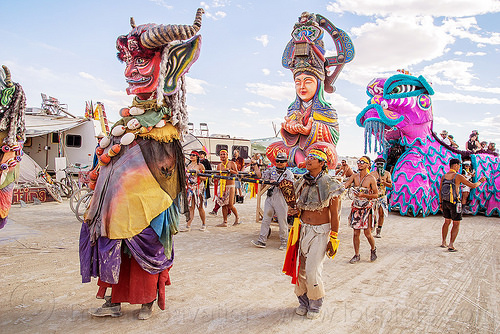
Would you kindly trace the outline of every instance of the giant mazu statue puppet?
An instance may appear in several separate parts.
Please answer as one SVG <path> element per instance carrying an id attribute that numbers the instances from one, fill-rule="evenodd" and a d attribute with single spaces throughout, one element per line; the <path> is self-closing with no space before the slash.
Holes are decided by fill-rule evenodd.
<path id="1" fill-rule="evenodd" d="M 402 215 L 412 214 L 424 216 L 437 213 L 439 209 L 439 190 L 441 177 L 449 170 L 449 161 L 453 158 L 470 159 L 476 172 L 473 183 L 483 176 L 488 180 L 477 188 L 472 190 L 470 195 L 472 199 L 470 206 L 472 213 L 484 212 L 488 216 L 500 213 L 500 161 L 498 155 L 480 151 L 474 154 L 470 152 L 455 149 L 443 142 L 433 131 L 433 116 L 431 96 L 435 93 L 428 81 L 422 76 L 413 76 L 404 71 L 386 78 L 376 78 L 367 85 L 368 104 L 356 117 L 357 124 L 365 129 L 365 151 L 372 151 L 372 139 L 374 139 L 373 151 L 380 153 L 393 168 L 392 176 L 393 186 L 389 196 L 389 207 L 399 210 Z"/>
<path id="2" fill-rule="evenodd" d="M 23 146 L 25 138 L 25 116 L 26 98 L 22 86 L 18 83 L 12 82 L 10 70 L 4 64 L 0 69 L 0 143 L 1 147 L 0 156 L 0 229 L 6 225 L 9 211 L 11 207 L 13 195 L 14 183 L 19 174 L 19 167 L 18 163 L 22 160 L 23 150 Z"/>
<path id="3" fill-rule="evenodd" d="M 345 64 L 351 61 L 354 56 L 354 48 L 349 36 L 343 31 L 335 26 L 327 19 L 321 15 L 304 12 L 294 26 L 291 39 L 285 48 L 282 59 L 282 65 L 292 71 L 295 82 L 296 94 L 296 100 L 289 106 L 285 120 L 281 126 L 281 135 L 283 140 L 274 143 L 267 147 L 266 156 L 274 163 L 276 155 L 280 152 L 285 152 L 288 156 L 288 166 L 293 167 L 302 167 L 306 157 L 311 149 L 319 149 L 327 154 L 329 168 L 335 168 L 337 161 L 336 147 L 339 137 L 339 126 L 336 112 L 330 104 L 325 101 L 324 93 L 334 93 L 333 85 Z M 332 38 L 337 52 L 335 56 L 326 57 L 323 38 L 325 31 Z"/>
<path id="4" fill-rule="evenodd" d="M 168 25 L 146 24 L 137 26 L 131 18 L 132 30 L 126 35 L 119 36 L 116 43 L 119 60 L 125 64 L 125 77 L 128 84 L 127 93 L 134 96 L 131 105 L 121 109 L 120 114 L 122 118 L 112 127 L 110 136 L 102 138 L 96 152 L 99 157 L 99 168 L 91 173 L 94 191 L 89 208 L 85 214 L 80 236 L 80 258 L 82 282 L 89 282 L 92 277 L 98 277 L 98 287 L 97 298 L 104 298 L 105 302 L 101 307 L 89 310 L 93 316 L 121 316 L 121 302 L 142 305 L 138 319 L 150 318 L 154 299 L 162 311 L 165 307 L 165 286 L 170 284 L 169 273 L 174 258 L 173 235 L 177 233 L 180 214 L 187 213 L 184 160 L 180 140 L 187 126 L 186 93 L 184 76 L 199 56 L 202 36 L 196 35 L 201 27 L 203 9 L 198 9 L 193 25 Z"/>

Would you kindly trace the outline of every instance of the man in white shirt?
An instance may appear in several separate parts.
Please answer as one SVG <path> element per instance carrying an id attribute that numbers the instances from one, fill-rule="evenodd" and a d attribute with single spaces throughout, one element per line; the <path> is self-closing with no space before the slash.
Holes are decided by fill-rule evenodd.
<path id="1" fill-rule="evenodd" d="M 448 132 L 445 130 L 443 130 L 440 134 L 442 138 L 442 141 L 446 144 L 450 146 L 451 146 L 451 142 L 448 137 Z"/>

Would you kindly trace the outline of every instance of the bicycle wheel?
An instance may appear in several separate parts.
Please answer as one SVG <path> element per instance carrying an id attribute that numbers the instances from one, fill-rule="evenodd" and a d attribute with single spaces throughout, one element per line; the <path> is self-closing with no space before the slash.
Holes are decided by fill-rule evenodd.
<path id="1" fill-rule="evenodd" d="M 73 212 L 76 213 L 76 208 L 77 204 L 79 201 L 81 199 L 87 194 L 92 191 L 90 190 L 92 189 L 85 187 L 84 187 L 73 192 L 73 193 L 70 198 L 70 207 Z"/>
<path id="2" fill-rule="evenodd" d="M 61 190 L 54 184 L 45 183 L 45 187 L 50 195 L 58 202 L 61 203 L 62 201 Z"/>
<path id="3" fill-rule="evenodd" d="M 66 197 L 69 198 L 71 197 L 75 190 L 76 191 L 78 189 L 78 185 L 77 185 L 76 181 L 70 178 L 62 178 L 60 182 L 63 186 L 63 190 Z"/>
<path id="4" fill-rule="evenodd" d="M 56 186 L 56 187 L 60 189 L 61 196 L 68 198 L 71 196 L 72 190 L 69 186 L 62 182 L 57 181 L 53 181 Z"/>
<path id="5" fill-rule="evenodd" d="M 94 192 L 89 192 L 79 200 L 76 206 L 76 210 L 75 214 L 77 219 L 81 222 L 83 223 L 84 221 L 83 216 L 84 218 L 84 214 L 90 205 L 93 193 Z"/>

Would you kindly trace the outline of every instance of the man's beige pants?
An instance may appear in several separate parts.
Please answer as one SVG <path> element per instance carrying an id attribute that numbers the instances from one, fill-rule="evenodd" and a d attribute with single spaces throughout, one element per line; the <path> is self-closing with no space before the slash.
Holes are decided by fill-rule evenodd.
<path id="1" fill-rule="evenodd" d="M 297 283 L 295 286 L 295 295 L 302 296 L 305 292 L 310 300 L 317 300 L 324 297 L 325 293 L 321 275 L 323 267 L 323 263 L 326 257 L 326 248 L 329 241 L 329 235 L 331 228 L 329 223 L 318 225 L 313 225 L 302 223 L 301 227 L 299 245 L 299 256 L 300 266 Z"/>

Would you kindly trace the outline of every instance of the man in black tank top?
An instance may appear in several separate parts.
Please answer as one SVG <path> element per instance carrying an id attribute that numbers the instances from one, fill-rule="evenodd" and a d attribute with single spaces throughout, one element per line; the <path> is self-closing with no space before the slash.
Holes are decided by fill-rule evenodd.
<path id="1" fill-rule="evenodd" d="M 484 176 L 477 182 L 473 183 L 468 181 L 464 176 L 458 173 L 461 165 L 460 160 L 454 158 L 450 160 L 450 170 L 443 176 L 441 180 L 439 193 L 441 210 L 445 219 L 442 229 L 442 240 L 441 247 L 445 248 L 448 247 L 448 251 L 455 253 L 454 242 L 458 234 L 460 222 L 462 220 L 461 209 L 461 202 L 459 194 L 460 184 L 464 184 L 472 189 L 478 187 L 481 183 L 487 181 Z M 450 242 L 447 246 L 446 242 L 449 226 L 453 220 L 453 224 L 450 236 Z M 452 184 L 449 188 L 449 192 L 447 186 L 443 187 L 443 184 L 449 183 L 451 180 Z"/>

